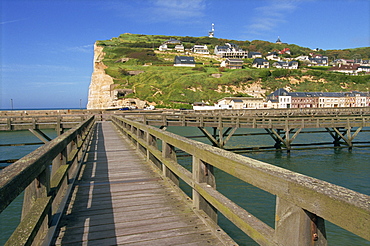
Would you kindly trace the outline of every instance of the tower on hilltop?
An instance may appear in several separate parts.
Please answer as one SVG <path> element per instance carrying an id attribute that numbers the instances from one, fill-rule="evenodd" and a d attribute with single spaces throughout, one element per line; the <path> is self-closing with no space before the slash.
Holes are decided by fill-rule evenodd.
<path id="1" fill-rule="evenodd" d="M 209 33 L 209 37 L 212 38 L 214 37 L 214 25 L 212 22 L 212 28 L 210 32 Z"/>
<path id="2" fill-rule="evenodd" d="M 279 36 L 278 37 L 278 38 L 276 42 L 278 44 L 282 44 L 282 43 Z"/>

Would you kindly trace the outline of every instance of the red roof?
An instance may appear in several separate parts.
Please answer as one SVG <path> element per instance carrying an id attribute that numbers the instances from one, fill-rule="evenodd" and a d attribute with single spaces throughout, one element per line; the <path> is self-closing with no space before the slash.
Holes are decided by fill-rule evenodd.
<path id="1" fill-rule="evenodd" d="M 288 48 L 284 48 L 283 50 L 279 51 L 279 54 L 284 54 L 288 51 L 290 51 L 290 49 Z"/>

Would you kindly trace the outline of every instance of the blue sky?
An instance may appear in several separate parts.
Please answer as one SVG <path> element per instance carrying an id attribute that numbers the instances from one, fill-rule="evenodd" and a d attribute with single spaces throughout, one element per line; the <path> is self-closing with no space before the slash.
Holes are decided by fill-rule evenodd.
<path id="1" fill-rule="evenodd" d="M 117 1 L 97 0 L 0 0 L 0 42 L 1 48 L 0 109 L 10 109 L 12 100 L 14 109 L 35 108 L 74 108 L 85 107 L 87 103 L 88 89 L 93 66 L 93 45 L 96 40 L 106 40 L 124 33 L 169 35 L 180 36 L 206 36 L 211 28 L 211 24 L 215 23 L 215 37 L 239 40 L 263 40 L 275 42 L 278 36 L 284 42 L 310 48 L 333 49 L 340 49 L 370 46 L 370 1 L 366 0 L 135 0 L 123 0 Z"/>

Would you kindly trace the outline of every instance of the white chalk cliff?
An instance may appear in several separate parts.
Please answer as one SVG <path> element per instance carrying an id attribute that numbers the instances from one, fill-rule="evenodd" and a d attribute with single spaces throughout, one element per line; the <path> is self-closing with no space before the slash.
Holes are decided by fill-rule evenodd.
<path id="1" fill-rule="evenodd" d="M 89 92 L 88 99 L 87 109 L 106 109 L 112 107 L 114 98 L 113 100 L 111 93 L 111 87 L 114 83 L 112 78 L 104 72 L 107 67 L 104 65 L 102 61 L 104 57 L 105 53 L 103 51 L 103 47 L 99 46 L 94 43 L 94 67 L 89 88 Z"/>

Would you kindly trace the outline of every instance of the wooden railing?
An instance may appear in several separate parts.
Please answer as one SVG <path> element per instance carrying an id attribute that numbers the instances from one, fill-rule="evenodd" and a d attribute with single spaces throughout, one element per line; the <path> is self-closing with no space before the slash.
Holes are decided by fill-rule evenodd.
<path id="1" fill-rule="evenodd" d="M 147 160 L 155 164 L 162 172 L 164 177 L 166 177 L 178 186 L 180 178 L 192 188 L 192 196 L 194 207 L 204 211 L 216 221 L 217 211 L 221 213 L 251 238 L 261 245 L 327 245 L 324 221 L 327 220 L 365 239 L 370 241 L 370 197 L 360 193 L 313 178 L 217 148 L 198 142 L 137 122 L 121 117 L 113 116 L 112 120 L 117 126 L 130 140 L 136 144 L 138 149 L 146 156 Z M 216 181 L 212 171 L 215 167 L 237 178 L 272 194 L 276 196 L 276 211 L 275 228 L 272 228 L 239 206 L 216 190 Z M 183 151 L 192 156 L 192 171 L 189 171 L 179 164 L 176 159 L 175 149 Z"/>
<path id="2" fill-rule="evenodd" d="M 103 114 L 120 114 L 124 113 L 126 115 L 149 114 L 153 115 L 157 114 L 186 114 L 193 115 L 216 116 L 250 116 L 248 117 L 255 116 L 285 117 L 288 116 L 362 116 L 370 116 L 370 107 L 350 107 L 346 108 L 294 108 L 286 109 L 288 108 L 274 109 L 248 109 L 214 110 L 166 110 L 160 111 L 156 110 L 150 111 L 141 111 L 137 110 L 131 111 L 107 111 Z"/>
<path id="3" fill-rule="evenodd" d="M 246 116 L 306 116 L 310 116 L 314 115 L 318 116 L 337 115 L 370 115 L 370 107 L 347 107 L 345 108 L 288 108 L 260 109 L 244 109 L 222 110 L 198 110 L 182 111 L 185 113 L 195 114 L 210 115 L 223 115 Z"/>
<path id="4" fill-rule="evenodd" d="M 284 116 L 242 116 L 220 115 L 185 114 L 138 114 L 134 115 L 125 115 L 126 118 L 130 118 L 148 125 L 161 126 L 182 126 L 205 127 L 223 127 L 246 128 L 266 128 L 283 129 L 306 128 L 346 127 L 370 127 L 370 116 L 336 116 Z"/>
<path id="5" fill-rule="evenodd" d="M 35 129 L 56 129 L 59 133 L 59 129 L 66 129 L 74 127 L 78 124 L 91 116 L 86 114 L 76 115 L 64 115 L 61 114 L 57 115 L 30 115 L 14 116 L 10 116 L 0 117 L 0 131 L 22 130 Z"/>
<path id="6" fill-rule="evenodd" d="M 58 221 L 73 183 L 85 154 L 94 125 L 94 115 L 88 118 L 77 126 L 63 134 L 7 167 L 0 172 L 0 213 L 19 195 L 24 191 L 24 198 L 21 222 L 5 245 L 29 245 L 34 244 L 38 245 L 44 240 L 49 241 Z"/>

